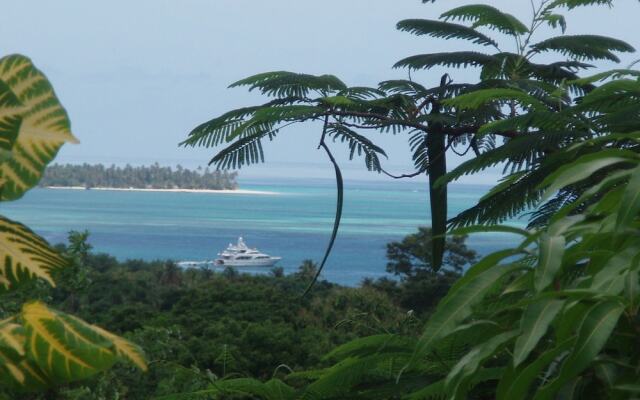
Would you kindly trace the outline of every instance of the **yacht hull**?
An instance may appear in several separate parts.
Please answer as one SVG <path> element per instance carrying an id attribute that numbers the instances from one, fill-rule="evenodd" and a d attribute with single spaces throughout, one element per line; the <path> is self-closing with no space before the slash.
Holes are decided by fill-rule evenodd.
<path id="1" fill-rule="evenodd" d="M 272 257 L 269 259 L 264 259 L 242 260 L 230 260 L 216 259 L 214 265 L 218 267 L 270 267 L 275 265 L 282 257 Z"/>

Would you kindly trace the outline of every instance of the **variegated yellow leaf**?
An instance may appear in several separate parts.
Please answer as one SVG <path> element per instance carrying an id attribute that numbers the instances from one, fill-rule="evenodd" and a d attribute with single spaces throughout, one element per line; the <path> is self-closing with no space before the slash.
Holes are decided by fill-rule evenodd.
<path id="1" fill-rule="evenodd" d="M 24 328 L 18 324 L 14 323 L 12 318 L 0 322 L 0 385 L 23 390 L 39 390 L 49 386 L 49 382 L 37 366 L 25 358 L 25 343 Z"/>
<path id="2" fill-rule="evenodd" d="M 62 145 L 66 142 L 77 142 L 70 129 L 70 122 L 66 112 L 59 102 L 51 85 L 43 73 L 38 70 L 27 57 L 19 55 L 11 55 L 0 59 L 0 78 L 12 91 L 25 108 L 22 114 L 23 119 L 17 139 L 12 147 L 12 156 L 0 164 L 0 180 L 3 184 L 0 200 L 11 200 L 19 198 L 28 190 L 39 182 L 47 165 L 55 156 Z"/>
<path id="3" fill-rule="evenodd" d="M 6 160 L 11 155 L 11 151 L 18 136 L 22 120 L 22 114 L 25 109 L 17 97 L 10 88 L 4 81 L 0 80 L 0 161 Z"/>
<path id="4" fill-rule="evenodd" d="M 40 278 L 55 286 L 52 276 L 52 271 L 66 267 L 68 263 L 60 254 L 50 247 L 46 241 L 23 225 L 0 216 L 0 284 L 6 288 L 15 283 L 34 278 Z"/>
<path id="5" fill-rule="evenodd" d="M 88 324 L 64 314 L 50 309 L 40 302 L 34 302 L 23 305 L 22 318 L 25 322 L 26 334 L 26 349 L 27 357 L 35 362 L 44 373 L 53 381 L 59 383 L 72 381 L 86 378 L 111 367 L 117 358 L 115 352 L 111 350 L 111 343 L 98 333 Z"/>
<path id="6" fill-rule="evenodd" d="M 39 391 L 52 385 L 51 382 L 33 362 L 23 357 L 17 357 L 6 349 L 0 347 L 0 386 L 5 386 L 21 390 L 34 391 Z"/>
<path id="7" fill-rule="evenodd" d="M 146 371 L 148 367 L 145 358 L 144 353 L 140 347 L 133 343 L 123 338 L 113 334 L 101 328 L 94 325 L 93 327 L 101 334 L 111 341 L 115 348 L 117 355 L 122 358 L 131 362 L 143 371 Z"/>
<path id="8" fill-rule="evenodd" d="M 24 349 L 24 335 L 22 331 L 22 327 L 16 323 L 12 322 L 13 318 L 11 318 L 1 321 L 0 322 L 0 346 L 7 347 L 11 348 L 17 353 L 22 356 L 25 354 Z"/>

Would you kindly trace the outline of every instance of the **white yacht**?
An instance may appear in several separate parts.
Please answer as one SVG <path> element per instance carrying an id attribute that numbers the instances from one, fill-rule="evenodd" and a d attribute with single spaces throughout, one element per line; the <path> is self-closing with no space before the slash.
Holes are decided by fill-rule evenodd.
<path id="1" fill-rule="evenodd" d="M 216 266 L 248 267 L 252 266 L 261 267 L 270 267 L 277 263 L 282 257 L 274 257 L 260 252 L 254 248 L 249 248 L 245 243 L 242 237 L 239 237 L 236 245 L 230 243 L 227 248 L 223 252 L 218 253 L 218 257 L 214 262 Z"/>

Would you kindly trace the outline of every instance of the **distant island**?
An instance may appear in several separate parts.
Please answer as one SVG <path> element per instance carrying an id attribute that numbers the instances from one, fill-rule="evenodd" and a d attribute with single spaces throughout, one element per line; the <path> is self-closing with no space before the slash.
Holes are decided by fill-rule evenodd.
<path id="1" fill-rule="evenodd" d="M 195 170 L 186 169 L 179 165 L 175 168 L 161 166 L 157 163 L 149 166 L 134 166 L 128 165 L 121 167 L 113 165 L 107 166 L 100 164 L 83 164 L 79 165 L 69 164 L 52 164 L 46 170 L 44 176 L 39 185 L 43 187 L 90 188 L 135 189 L 162 190 L 234 190 L 238 189 L 236 172 L 219 171 L 199 168 Z"/>

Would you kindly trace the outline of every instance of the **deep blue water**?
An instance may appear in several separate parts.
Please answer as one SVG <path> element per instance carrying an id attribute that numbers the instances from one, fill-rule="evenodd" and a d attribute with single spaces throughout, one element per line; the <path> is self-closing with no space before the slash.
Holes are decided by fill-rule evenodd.
<path id="1" fill-rule="evenodd" d="M 248 244 L 270 254 L 284 257 L 280 264 L 288 273 L 295 271 L 304 259 L 320 260 L 332 230 L 335 207 L 335 186 L 329 181 L 285 181 L 276 183 L 244 182 L 241 188 L 277 192 L 279 195 L 227 195 L 221 194 L 34 189 L 18 201 L 2 205 L 2 214 L 26 224 L 53 243 L 65 242 L 67 231 L 88 229 L 91 234 L 90 240 L 96 251 L 109 253 L 120 259 L 135 258 L 147 259 L 200 260 L 215 258 L 217 252 L 242 234 Z M 355 286 L 365 277 L 385 276 L 385 244 L 415 231 L 417 226 L 430 224 L 426 184 L 418 182 L 347 182 L 342 227 L 323 275 L 326 280 Z M 470 206 L 490 188 L 485 186 L 453 185 L 450 189 L 450 216 Z M 470 237 L 469 245 L 482 254 L 509 244 L 514 238 L 498 234 L 483 234 Z"/>

